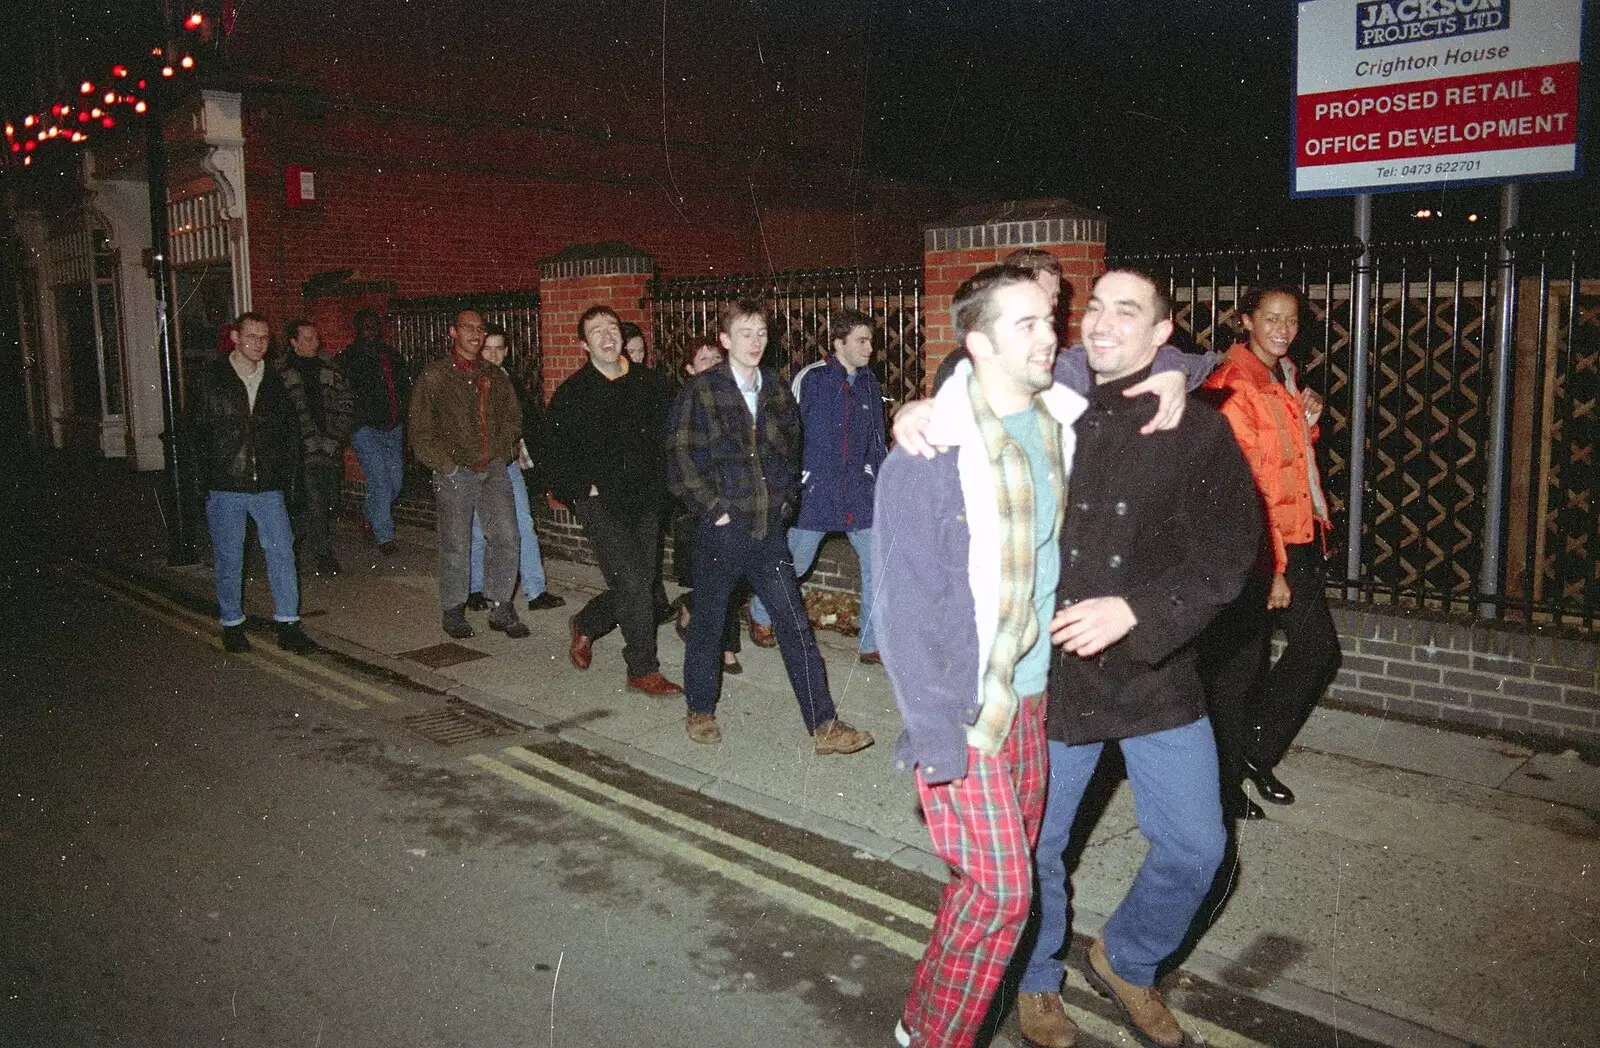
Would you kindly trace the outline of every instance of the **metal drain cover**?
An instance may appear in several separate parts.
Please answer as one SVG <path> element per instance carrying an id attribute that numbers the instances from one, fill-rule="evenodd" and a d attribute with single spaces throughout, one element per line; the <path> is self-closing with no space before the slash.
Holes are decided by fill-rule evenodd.
<path id="1" fill-rule="evenodd" d="M 456 699 L 449 699 L 443 707 L 421 713 L 409 715 L 401 719 L 401 724 L 409 730 L 429 741 L 448 746 L 464 742 L 518 733 L 524 730 L 520 725 Z"/>
<path id="2" fill-rule="evenodd" d="M 469 662 L 488 657 L 488 654 L 453 642 L 448 642 L 400 653 L 398 657 L 417 662 L 430 668 L 438 669 Z"/>

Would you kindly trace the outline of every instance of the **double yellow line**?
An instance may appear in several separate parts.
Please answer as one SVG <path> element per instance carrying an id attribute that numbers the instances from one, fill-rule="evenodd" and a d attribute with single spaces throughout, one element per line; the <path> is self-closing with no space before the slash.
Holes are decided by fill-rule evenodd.
<path id="1" fill-rule="evenodd" d="M 250 652 L 233 656 L 255 668 L 293 684 L 329 702 L 350 710 L 364 709 L 369 704 L 359 696 L 389 705 L 401 701 L 398 697 L 359 678 L 266 644 L 253 644 Z M 76 577 L 113 598 L 219 650 L 221 643 L 216 620 L 193 611 L 148 588 L 79 561 L 66 561 L 67 570 Z"/>
<path id="2" fill-rule="evenodd" d="M 889 895 L 655 803 L 574 770 L 519 745 L 500 751 L 505 760 L 481 754 L 465 757 L 465 762 L 566 810 L 637 841 L 655 854 L 664 854 L 707 871 L 855 936 L 877 943 L 911 960 L 921 959 L 934 914 Z M 384 704 L 402 700 L 362 679 L 302 657 L 261 645 L 236 658 L 346 709 L 361 710 L 368 705 L 350 692 Z M 220 650 L 216 620 L 191 611 L 153 590 L 73 560 L 67 564 L 73 575 L 128 605 Z M 1269 1048 L 1259 1042 L 1192 1015 L 1178 1012 L 1181 1023 L 1216 1048 Z M 1086 1034 L 1111 1044 L 1131 1043 L 1124 1026 L 1067 1002 L 1066 1011 Z M 1068 968 L 1067 983 L 1078 991 L 1094 992 L 1078 971 Z M 695 843 L 695 839 L 745 858 L 749 863 L 735 861 Z M 824 898 L 824 894 L 851 901 L 870 916 Z M 820 893 L 797 887 L 796 883 L 813 885 Z"/>
<path id="3" fill-rule="evenodd" d="M 848 933 L 878 943 L 912 960 L 920 959 L 935 917 L 932 913 L 778 851 L 737 836 L 573 770 L 520 746 L 511 746 L 501 753 L 523 769 L 486 755 L 473 755 L 468 762 L 567 810 L 634 839 L 654 853 L 671 855 L 764 895 L 796 911 L 815 917 Z M 723 857 L 650 823 L 656 823 L 737 853 L 794 880 L 803 881 L 877 911 L 881 918 L 872 919 L 750 867 Z M 1177 1012 L 1184 1027 L 1203 1035 L 1206 1044 L 1218 1048 L 1268 1048 L 1260 1043 L 1195 1016 Z M 1086 1034 L 1112 1044 L 1132 1043 L 1124 1026 L 1067 1002 L 1066 1011 Z M 1068 984 L 1082 992 L 1094 992 L 1082 975 L 1069 967 Z M 910 936 L 889 923 L 917 932 Z"/>

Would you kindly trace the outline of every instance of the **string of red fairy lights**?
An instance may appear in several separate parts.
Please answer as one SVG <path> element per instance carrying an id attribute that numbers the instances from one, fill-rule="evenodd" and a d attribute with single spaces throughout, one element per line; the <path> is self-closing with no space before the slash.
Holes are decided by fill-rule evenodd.
<path id="1" fill-rule="evenodd" d="M 195 70 L 198 62 L 193 54 L 177 49 L 178 53 L 169 55 L 166 48 L 156 46 L 150 51 L 151 71 L 148 75 L 135 75 L 127 64 L 119 63 L 111 67 L 107 77 L 98 83 L 87 79 L 80 84 L 77 97 L 72 101 L 57 101 L 45 111 L 25 114 L 18 123 L 7 119 L 3 128 L 7 159 L 24 167 L 31 166 L 37 149 L 56 143 L 83 144 L 95 134 L 117 127 L 119 111 L 142 115 L 148 111 L 147 92 L 153 79 L 171 80 Z M 182 24 L 184 31 L 199 34 L 206 29 L 207 16 L 197 11 L 187 15 Z"/>

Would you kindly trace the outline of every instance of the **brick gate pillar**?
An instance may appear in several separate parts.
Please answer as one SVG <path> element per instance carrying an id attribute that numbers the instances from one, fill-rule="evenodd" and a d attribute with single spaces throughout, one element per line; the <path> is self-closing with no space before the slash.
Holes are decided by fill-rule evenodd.
<path id="1" fill-rule="evenodd" d="M 1058 257 L 1063 269 L 1062 299 L 1058 322 L 1063 347 L 1077 340 L 1078 328 L 1092 283 L 1105 269 L 1105 220 L 1099 213 L 1062 199 L 1035 199 L 977 205 L 960 211 L 924 231 L 924 280 L 925 394 L 931 393 L 931 380 L 940 363 L 955 347 L 949 311 L 955 288 L 979 270 L 996 264 L 1011 252 L 1020 248 L 1041 248 Z"/>
<path id="2" fill-rule="evenodd" d="M 540 262 L 540 331 L 543 366 L 543 394 L 547 401 L 562 381 L 582 367 L 588 361 L 577 334 L 577 322 L 584 311 L 595 304 L 609 305 L 624 321 L 633 321 L 647 332 L 651 331 L 646 311 L 646 289 L 653 273 L 653 257 L 622 242 L 609 242 L 571 246 Z"/>

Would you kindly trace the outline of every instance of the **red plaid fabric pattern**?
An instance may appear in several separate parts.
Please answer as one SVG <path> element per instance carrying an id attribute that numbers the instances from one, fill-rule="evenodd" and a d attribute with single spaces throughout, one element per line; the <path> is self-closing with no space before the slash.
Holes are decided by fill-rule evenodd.
<path id="1" fill-rule="evenodd" d="M 953 868 L 926 950 L 916 970 L 902 1018 L 916 1048 L 966 1048 L 973 1043 L 1029 915 L 1032 885 L 1032 851 L 1038 835 L 1044 806 L 1048 755 L 1044 729 L 1044 695 L 1028 696 L 998 755 L 988 758 L 971 748 L 966 778 L 931 787 L 917 774 L 918 793 L 935 853 Z"/>

